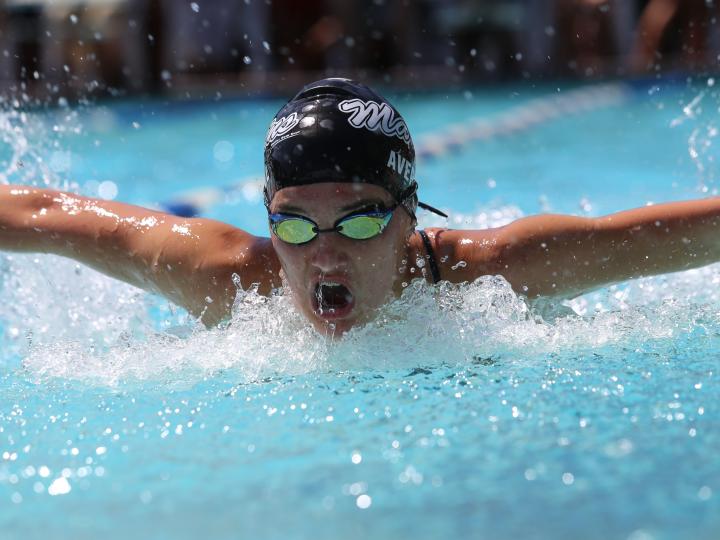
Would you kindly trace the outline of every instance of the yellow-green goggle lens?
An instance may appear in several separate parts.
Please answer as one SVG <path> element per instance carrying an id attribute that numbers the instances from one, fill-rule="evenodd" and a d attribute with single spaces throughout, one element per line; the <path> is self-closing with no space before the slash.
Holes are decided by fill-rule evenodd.
<path id="1" fill-rule="evenodd" d="M 339 225 L 339 232 L 347 237 L 360 240 L 369 239 L 382 233 L 390 219 L 390 215 L 385 216 L 356 216 L 343 221 Z"/>
<path id="2" fill-rule="evenodd" d="M 274 226 L 274 232 L 282 241 L 294 244 L 299 244 L 307 242 L 316 236 L 313 223 L 300 219 L 289 218 L 278 222 Z"/>

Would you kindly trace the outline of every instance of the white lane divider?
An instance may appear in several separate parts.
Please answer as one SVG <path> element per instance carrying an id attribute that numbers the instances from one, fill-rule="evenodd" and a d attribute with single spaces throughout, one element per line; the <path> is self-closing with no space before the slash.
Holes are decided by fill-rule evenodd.
<path id="1" fill-rule="evenodd" d="M 477 141 L 511 135 L 558 118 L 606 107 L 619 105 L 627 101 L 632 95 L 631 87 L 618 83 L 579 88 L 559 94 L 535 98 L 508 110 L 492 118 L 471 118 L 461 123 L 450 125 L 439 131 L 419 137 L 417 148 L 418 158 L 431 160 L 459 150 L 463 147 Z"/>

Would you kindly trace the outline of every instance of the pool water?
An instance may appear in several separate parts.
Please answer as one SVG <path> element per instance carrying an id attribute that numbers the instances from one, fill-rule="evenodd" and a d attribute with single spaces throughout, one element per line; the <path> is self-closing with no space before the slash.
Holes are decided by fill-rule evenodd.
<path id="1" fill-rule="evenodd" d="M 385 307 L 376 320 L 335 343 L 318 337 L 293 310 L 287 295 L 264 299 L 251 292 L 239 293 L 230 327 L 204 331 L 180 309 L 69 261 L 50 256 L 5 254 L 0 255 L 0 535 L 3 539 L 62 538 L 366 538 L 571 538 L 626 539 L 717 538 L 720 534 L 720 386 L 718 382 L 720 330 L 719 266 L 617 285 L 562 304 L 528 307 L 501 278 L 487 277 L 462 286 L 412 284 L 400 300 Z M 716 191 L 716 126 L 720 101 L 711 81 L 633 89 L 623 104 L 561 117 L 512 134 L 468 145 L 454 153 L 418 164 L 422 200 L 449 211 L 452 227 L 489 227 L 540 211 L 598 215 L 648 203 L 703 196 Z M 246 183 L 205 214 L 264 235 L 264 208 L 253 183 L 262 173 L 262 140 L 279 101 L 185 103 L 150 101 L 25 113 L 9 108 L 0 121 L 1 181 L 46 184 L 153 206 L 191 188 Z M 562 94 L 570 89 L 546 86 L 464 90 L 446 95 L 398 95 L 395 100 L 418 140 L 453 123 L 497 115 L 536 98 Z M 441 224 L 425 214 L 420 224 Z"/>

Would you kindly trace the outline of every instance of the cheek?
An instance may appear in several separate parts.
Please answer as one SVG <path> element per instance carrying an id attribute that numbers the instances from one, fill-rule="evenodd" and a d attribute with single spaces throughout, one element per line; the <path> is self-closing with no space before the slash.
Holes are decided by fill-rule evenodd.
<path id="1" fill-rule="evenodd" d="M 357 265 L 359 269 L 364 269 L 364 280 L 369 288 L 373 290 L 383 290 L 393 287 L 394 282 L 398 275 L 398 268 L 405 252 L 403 242 L 389 242 L 385 241 L 375 246 L 368 246 L 368 249 L 356 257 Z"/>
<path id="2" fill-rule="evenodd" d="M 279 240 L 273 236 L 272 239 L 272 243 L 274 250 L 281 261 L 292 261 L 296 259 L 298 251 L 297 247 L 290 245 Z"/>
<path id="3" fill-rule="evenodd" d="M 302 269 L 305 258 L 301 250 L 293 246 L 289 246 L 274 238 L 272 241 L 276 255 L 277 255 L 286 278 L 292 285 Z"/>

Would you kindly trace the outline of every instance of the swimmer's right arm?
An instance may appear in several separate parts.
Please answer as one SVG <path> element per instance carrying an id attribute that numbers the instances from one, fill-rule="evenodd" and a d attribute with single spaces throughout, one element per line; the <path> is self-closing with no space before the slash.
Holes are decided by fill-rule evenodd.
<path id="1" fill-rule="evenodd" d="M 257 237 L 224 223 L 205 219 L 187 219 L 118 202 L 99 200 L 62 192 L 25 186 L 0 186 L 0 250 L 47 253 L 69 257 L 112 277 L 166 297 L 201 319 L 208 326 L 216 324 L 229 315 L 236 291 L 233 274 L 239 275 L 243 289 L 259 283 L 259 292 L 267 294 L 278 285 L 279 266 L 269 239 Z"/>

